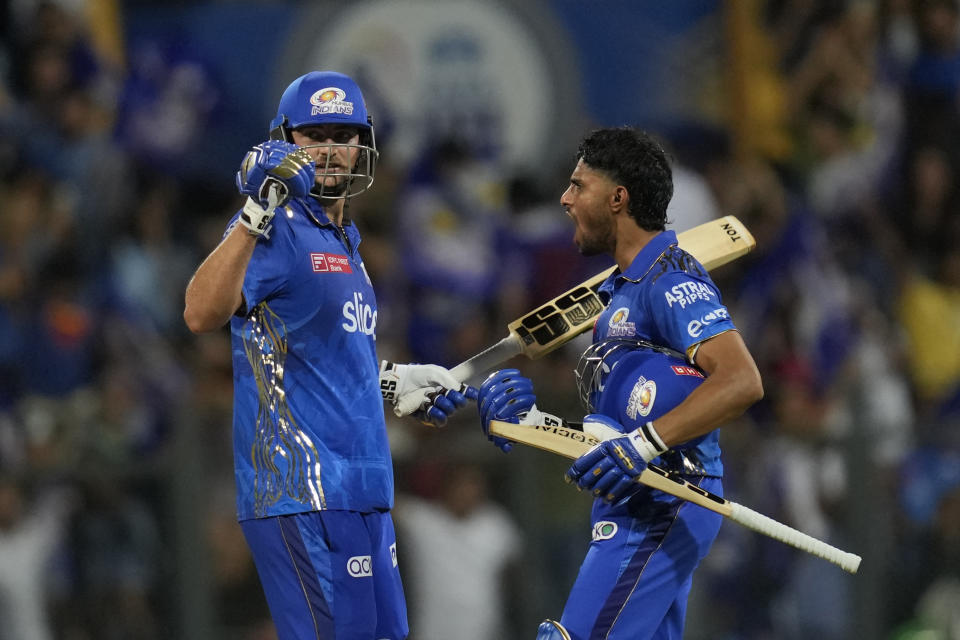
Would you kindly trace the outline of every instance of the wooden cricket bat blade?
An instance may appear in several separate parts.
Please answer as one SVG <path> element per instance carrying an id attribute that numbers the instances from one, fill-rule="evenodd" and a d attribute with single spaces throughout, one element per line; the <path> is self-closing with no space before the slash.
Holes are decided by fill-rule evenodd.
<path id="1" fill-rule="evenodd" d="M 635 481 L 693 503 L 719 514 L 757 532 L 824 559 L 851 573 L 856 573 L 861 562 L 860 556 L 844 551 L 746 507 L 705 490 L 654 465 L 649 465 Z M 491 434 L 570 458 L 578 458 L 600 442 L 597 438 L 573 428 L 544 425 L 522 425 L 495 420 L 490 422 L 489 429 Z"/>

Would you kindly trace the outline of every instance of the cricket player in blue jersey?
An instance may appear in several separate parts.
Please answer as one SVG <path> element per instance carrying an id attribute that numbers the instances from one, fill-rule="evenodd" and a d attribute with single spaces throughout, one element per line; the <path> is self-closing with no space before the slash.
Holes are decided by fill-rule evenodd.
<path id="1" fill-rule="evenodd" d="M 249 197 L 230 222 L 222 240 L 197 270 L 186 290 L 184 318 L 191 331 L 214 331 L 229 321 L 232 335 L 234 376 L 234 452 L 238 516 L 262 583 L 280 640 L 399 640 L 407 637 L 408 627 L 390 511 L 393 505 L 393 476 L 383 406 L 384 398 L 396 405 L 408 392 L 428 397 L 415 412 L 423 422 L 440 426 L 470 393 L 441 366 L 378 364 L 376 352 L 377 306 L 374 290 L 359 253 L 360 235 L 345 213 L 349 199 L 372 186 L 378 156 L 373 126 L 359 87 L 348 75 L 320 70 L 297 78 L 282 95 L 269 138 L 247 153 L 235 178 L 239 192 Z"/>
<path id="2" fill-rule="evenodd" d="M 686 605 L 694 571 L 709 549 L 719 529 L 720 515 L 633 482 L 650 461 L 718 495 L 722 495 L 718 427 L 737 417 L 764 395 L 759 372 L 705 268 L 678 246 L 675 232 L 665 230 L 667 205 L 673 194 L 671 166 L 660 146 L 644 132 L 628 127 L 598 129 L 585 137 L 578 148 L 576 164 L 560 203 L 575 225 L 574 240 L 583 255 L 611 254 L 618 267 L 599 289 L 606 306 L 596 322 L 591 345 L 578 363 L 577 376 L 586 410 L 584 429 L 604 441 L 571 464 L 566 479 L 596 496 L 592 512 L 593 538 L 560 620 L 541 623 L 537 640 L 661 640 L 682 638 Z M 478 405 L 485 434 L 492 418 L 536 425 L 561 421 L 536 407 L 532 382 L 514 369 L 495 372 L 479 387 Z M 494 443 L 507 450 L 509 442 L 493 437 Z"/>

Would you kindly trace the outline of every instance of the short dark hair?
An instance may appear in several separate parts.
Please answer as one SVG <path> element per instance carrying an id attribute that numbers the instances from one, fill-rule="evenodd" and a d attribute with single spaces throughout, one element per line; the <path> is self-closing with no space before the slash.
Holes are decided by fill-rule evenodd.
<path id="1" fill-rule="evenodd" d="M 630 196 L 629 215 L 646 231 L 664 231 L 667 222 L 666 215 L 667 206 L 673 195 L 672 171 L 663 148 L 645 132 L 635 128 L 625 127 L 596 129 L 587 135 L 580 144 L 577 151 L 577 160 L 581 160 L 592 169 L 603 172 L 613 180 L 626 188 Z"/>

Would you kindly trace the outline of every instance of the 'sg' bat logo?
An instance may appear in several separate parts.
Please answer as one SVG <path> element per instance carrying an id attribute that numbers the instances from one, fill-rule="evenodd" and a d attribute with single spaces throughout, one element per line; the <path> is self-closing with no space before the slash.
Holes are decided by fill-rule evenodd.
<path id="1" fill-rule="evenodd" d="M 527 344 L 533 341 L 544 347 L 571 330 L 591 321 L 602 311 L 603 306 L 595 292 L 586 287 L 578 287 L 550 304 L 540 308 L 529 314 L 522 319 L 519 333 Z"/>

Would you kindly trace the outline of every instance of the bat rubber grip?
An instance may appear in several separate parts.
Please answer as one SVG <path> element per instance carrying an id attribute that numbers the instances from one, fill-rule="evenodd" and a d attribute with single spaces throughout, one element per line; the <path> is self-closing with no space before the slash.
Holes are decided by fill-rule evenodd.
<path id="1" fill-rule="evenodd" d="M 739 504 L 730 501 L 730 518 L 748 528 L 790 545 L 824 559 L 839 566 L 850 573 L 856 573 L 861 561 L 861 557 L 849 552 L 845 552 L 824 542 Z"/>

